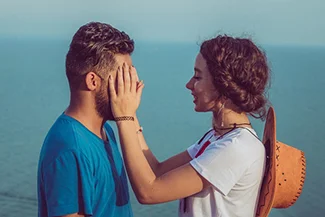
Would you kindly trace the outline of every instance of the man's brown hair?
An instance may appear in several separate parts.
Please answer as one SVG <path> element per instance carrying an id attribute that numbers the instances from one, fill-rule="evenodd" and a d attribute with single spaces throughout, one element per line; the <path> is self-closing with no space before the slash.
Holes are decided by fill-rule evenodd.
<path id="1" fill-rule="evenodd" d="M 66 73 L 69 83 L 71 89 L 78 89 L 82 81 L 82 76 L 91 71 L 96 73 L 101 79 L 106 79 L 108 75 L 108 71 L 112 70 L 116 63 L 114 56 L 116 54 L 131 54 L 134 49 L 134 42 L 126 33 L 115 28 L 108 24 L 97 22 L 91 22 L 80 27 L 73 37 L 69 50 L 66 56 Z"/>

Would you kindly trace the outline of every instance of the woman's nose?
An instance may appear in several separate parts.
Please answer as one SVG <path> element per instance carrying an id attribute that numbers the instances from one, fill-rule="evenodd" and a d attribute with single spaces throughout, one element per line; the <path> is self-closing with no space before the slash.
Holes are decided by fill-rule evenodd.
<path id="1" fill-rule="evenodd" d="M 193 86 L 192 82 L 192 78 L 187 82 L 186 87 L 187 89 L 191 90 Z"/>

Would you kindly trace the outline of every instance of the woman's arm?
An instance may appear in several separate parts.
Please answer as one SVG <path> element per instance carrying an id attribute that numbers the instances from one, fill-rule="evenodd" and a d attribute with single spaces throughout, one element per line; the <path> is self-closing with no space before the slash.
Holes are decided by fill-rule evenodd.
<path id="1" fill-rule="evenodd" d="M 135 117 L 135 126 L 137 130 L 137 136 L 143 153 L 151 168 L 157 177 L 158 177 L 169 171 L 170 171 L 187 163 L 192 159 L 190 156 L 187 151 L 182 152 L 160 163 L 151 151 L 146 143 L 143 133 L 139 131 L 140 127 L 139 121 L 138 120 L 136 116 Z"/>
<path id="2" fill-rule="evenodd" d="M 138 137 L 136 125 L 132 119 L 135 115 L 140 101 L 143 85 L 138 88 L 137 79 L 135 68 L 131 69 L 125 65 L 117 71 L 117 92 L 115 89 L 115 85 L 111 76 L 109 76 L 109 85 L 110 101 L 113 114 L 117 123 L 124 160 L 132 187 L 139 202 L 148 204 L 165 202 L 186 197 L 195 194 L 210 184 L 195 171 L 189 163 L 185 165 L 176 168 L 170 161 L 164 165 L 173 165 L 174 169 L 160 176 L 156 175 L 150 166 L 141 148 Z"/>
<path id="3" fill-rule="evenodd" d="M 201 191 L 201 190 L 210 185 L 203 177 L 196 172 L 192 166 L 188 163 L 180 167 L 178 167 L 160 176 L 156 176 L 145 157 L 142 150 L 141 150 L 137 136 L 135 124 L 130 121 L 119 121 L 117 123 L 123 155 L 126 167 L 133 190 L 139 202 L 145 204 L 152 204 L 166 202 L 186 197 Z"/>

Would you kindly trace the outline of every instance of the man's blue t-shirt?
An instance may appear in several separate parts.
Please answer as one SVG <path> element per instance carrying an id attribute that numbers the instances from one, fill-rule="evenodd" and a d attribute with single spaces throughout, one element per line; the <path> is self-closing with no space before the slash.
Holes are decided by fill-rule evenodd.
<path id="1" fill-rule="evenodd" d="M 126 174 L 113 131 L 107 122 L 104 127 L 109 140 L 108 144 L 94 134 L 78 121 L 64 114 L 62 114 L 56 121 L 50 130 L 45 140 L 41 150 L 38 168 L 38 209 L 39 217 L 45 217 L 60 216 L 79 212 L 87 216 L 100 217 L 128 217 L 133 216 L 129 196 Z"/>

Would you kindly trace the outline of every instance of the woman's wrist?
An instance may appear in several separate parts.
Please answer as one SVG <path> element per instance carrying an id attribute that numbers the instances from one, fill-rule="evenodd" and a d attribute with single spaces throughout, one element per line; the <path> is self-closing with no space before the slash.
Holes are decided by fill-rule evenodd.
<path id="1" fill-rule="evenodd" d="M 119 116 L 114 118 L 114 119 L 116 122 L 123 121 L 134 121 L 135 120 L 134 116 L 130 116 L 127 115 L 123 116 Z"/>
<path id="2" fill-rule="evenodd" d="M 132 123 L 132 121 L 134 125 L 136 130 L 136 134 L 139 134 L 143 132 L 143 127 L 140 125 L 138 120 L 136 114 L 134 116 L 124 115 L 118 116 L 114 118 L 115 123 L 116 121 L 117 126 L 123 125 L 123 123 L 121 122 L 128 123 L 126 122 Z"/>
<path id="3" fill-rule="evenodd" d="M 137 129 L 136 133 L 139 134 L 143 132 L 143 128 L 140 124 L 138 119 L 136 115 L 134 116 L 135 120 L 134 121 L 136 129 Z"/>

